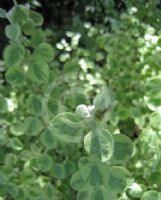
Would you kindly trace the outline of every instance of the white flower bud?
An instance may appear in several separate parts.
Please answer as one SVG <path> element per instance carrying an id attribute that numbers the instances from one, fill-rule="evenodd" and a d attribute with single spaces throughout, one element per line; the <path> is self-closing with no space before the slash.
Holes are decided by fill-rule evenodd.
<path id="1" fill-rule="evenodd" d="M 85 104 L 81 104 L 76 107 L 76 112 L 80 117 L 85 118 L 90 118 L 91 114 L 90 116 L 90 112 L 88 108 Z"/>

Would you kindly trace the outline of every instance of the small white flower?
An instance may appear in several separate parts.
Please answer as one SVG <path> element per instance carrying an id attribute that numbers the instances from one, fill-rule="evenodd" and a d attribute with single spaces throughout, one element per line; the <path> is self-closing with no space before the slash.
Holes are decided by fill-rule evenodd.
<path id="1" fill-rule="evenodd" d="M 89 112 L 88 108 L 85 104 L 81 104 L 77 106 L 76 109 L 76 113 L 83 118 L 90 118 L 91 114 L 90 116 L 90 110 Z"/>

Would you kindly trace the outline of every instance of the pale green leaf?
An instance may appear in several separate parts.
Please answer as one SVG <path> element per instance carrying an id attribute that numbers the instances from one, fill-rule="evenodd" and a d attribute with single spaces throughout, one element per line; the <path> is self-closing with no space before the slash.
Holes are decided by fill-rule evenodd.
<path id="1" fill-rule="evenodd" d="M 96 109 L 103 111 L 104 110 L 108 109 L 112 106 L 113 102 L 112 96 L 111 92 L 109 88 L 105 88 L 99 93 L 98 93 L 94 99 L 93 104 L 95 105 Z"/>
<path id="2" fill-rule="evenodd" d="M 31 10 L 30 10 L 29 14 L 30 18 L 34 21 L 34 23 L 38 26 L 42 25 L 44 20 L 43 19 L 42 15 L 39 13 L 35 11 Z"/>
<path id="3" fill-rule="evenodd" d="M 115 167 L 111 167 L 109 171 L 108 184 L 109 188 L 115 193 L 122 193 L 125 188 L 127 184 L 127 179 L 129 175 L 129 171 L 128 173 L 127 169 L 124 168 L 119 166 L 113 166 Z"/>
<path id="4" fill-rule="evenodd" d="M 133 152 L 133 144 L 129 137 L 125 136 L 127 135 L 119 134 L 117 134 L 113 136 L 114 140 L 114 151 L 112 159 L 113 162 L 119 164 L 127 162 L 131 157 Z"/>
<path id="5" fill-rule="evenodd" d="M 161 114 L 158 112 L 153 112 L 151 116 L 150 117 L 150 123 L 153 128 L 157 129 L 161 129 L 161 122 L 160 124 L 161 120 Z"/>
<path id="6" fill-rule="evenodd" d="M 27 12 L 29 12 L 28 8 L 23 5 L 19 5 L 15 6 L 7 13 L 7 17 L 11 23 L 17 23 L 21 26 L 22 25 L 27 21 L 29 13 Z"/>
<path id="7" fill-rule="evenodd" d="M 18 23 L 13 23 L 13 24 L 6 26 L 5 31 L 6 36 L 11 40 L 16 41 L 19 39 L 21 32 L 21 31 L 20 27 Z"/>
<path id="8" fill-rule="evenodd" d="M 21 151 L 24 147 L 22 143 L 18 138 L 14 137 L 15 138 L 10 139 L 9 144 L 8 143 L 9 147 L 10 147 L 14 150 L 19 151 Z"/>
<path id="9" fill-rule="evenodd" d="M 112 135 L 106 130 L 103 130 L 95 128 L 85 136 L 84 141 L 84 146 L 87 152 L 91 155 L 93 155 L 99 158 L 102 162 L 106 162 L 111 158 L 113 154 L 114 144 Z"/>
<path id="10" fill-rule="evenodd" d="M 49 127 L 52 134 L 53 134 L 59 139 L 65 142 L 73 143 L 80 142 L 80 141 L 82 137 L 83 128 L 81 120 L 78 116 L 78 115 L 71 113 L 67 112 L 57 115 L 50 123 L 50 127 Z"/>
<path id="11" fill-rule="evenodd" d="M 0 18 L 5 18 L 6 16 L 6 11 L 4 9 L 0 8 Z"/>
<path id="12" fill-rule="evenodd" d="M 141 199 L 142 200 L 161 200 L 161 196 L 157 191 L 153 190 L 148 190 L 150 191 L 146 191 L 143 195 Z"/>

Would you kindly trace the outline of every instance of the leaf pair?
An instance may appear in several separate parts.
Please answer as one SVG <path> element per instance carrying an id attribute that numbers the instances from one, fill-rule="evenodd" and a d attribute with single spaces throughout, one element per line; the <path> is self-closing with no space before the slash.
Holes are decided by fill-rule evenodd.
<path id="1" fill-rule="evenodd" d="M 78 191 L 77 200 L 89 199 L 93 200 L 97 199 L 106 200 L 112 200 L 110 199 L 116 200 L 117 198 L 117 194 L 121 193 L 124 189 L 126 186 L 127 182 L 127 178 L 129 175 L 128 171 L 125 168 L 116 166 L 114 167 L 109 167 L 108 165 L 100 163 L 101 162 L 95 162 L 94 160 L 85 158 L 81 158 L 79 162 L 79 170 L 73 174 L 70 183 L 73 188 Z"/>

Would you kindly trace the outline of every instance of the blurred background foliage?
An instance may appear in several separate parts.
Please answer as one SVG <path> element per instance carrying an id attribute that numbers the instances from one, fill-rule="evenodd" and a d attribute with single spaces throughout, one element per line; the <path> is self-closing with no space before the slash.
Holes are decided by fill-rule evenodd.
<path id="1" fill-rule="evenodd" d="M 91 104 L 94 96 L 102 87 L 107 86 L 112 90 L 114 98 L 113 105 L 111 105 L 111 111 L 101 112 L 97 114 L 98 121 L 113 133 L 121 133 L 127 135 L 132 139 L 135 146 L 133 156 L 129 162 L 125 164 L 126 168 L 132 173 L 132 179 L 128 187 L 125 192 L 126 199 L 141 199 L 143 191 L 150 189 L 160 192 L 161 181 L 161 128 L 160 124 L 161 118 L 161 9 L 161 0 L 90 0 L 86 1 L 70 0 L 33 0 L 27 1 L 19 0 L 18 2 L 39 12 L 43 16 L 44 20 L 43 27 L 34 32 L 30 33 L 26 32 L 31 38 L 24 41 L 25 45 L 32 49 L 32 47 L 38 45 L 42 42 L 48 42 L 53 46 L 54 50 L 55 58 L 50 64 L 50 81 L 54 80 L 58 77 L 70 73 L 77 73 L 69 79 L 65 79 L 59 87 L 55 89 L 50 98 L 49 102 L 50 118 L 62 111 L 74 111 L 77 105 L 82 103 Z M 7 136 L 3 134 L 0 135 L 0 149 L 1 163 L 13 166 L 12 170 L 7 168 L 3 168 L 3 175 L 0 171 L 0 185 L 10 172 L 12 178 L 15 178 L 11 171 L 14 169 L 16 175 L 16 166 L 18 161 L 21 167 L 25 162 L 27 166 L 27 158 L 40 153 L 46 146 L 43 133 L 39 139 L 33 137 L 25 138 L 19 140 L 15 137 L 10 140 L 10 134 L 14 135 L 17 123 L 28 115 L 35 116 L 41 108 L 41 98 L 45 90 L 46 86 L 36 86 L 31 82 L 30 89 L 25 82 L 23 88 L 15 86 L 13 90 L 17 95 L 9 93 L 11 87 L 8 82 L 15 83 L 10 77 L 5 77 L 6 69 L 2 60 L 0 64 L 1 93 L 8 98 L 7 102 L 11 102 L 16 105 L 21 107 L 20 111 L 9 107 L 5 99 L 1 98 L 1 118 L 4 118 L 5 123 L 2 127 L 1 132 L 7 132 L 9 126 L 14 123 L 15 125 Z M 67 153 L 66 157 L 69 158 L 74 151 L 76 162 L 80 155 L 85 154 L 80 145 L 80 152 L 75 153 L 77 148 L 54 143 L 46 145 L 51 145 L 51 149 L 55 149 L 55 157 L 53 161 L 57 163 L 54 175 L 49 169 L 49 175 L 57 179 L 56 184 L 64 196 L 62 199 L 75 199 L 75 192 L 71 197 L 71 189 L 67 190 L 68 177 L 75 171 L 76 164 L 75 160 L 71 164 L 73 168 L 65 173 L 63 170 L 68 167 L 68 163 L 63 161 L 64 157 L 63 151 Z M 0 19 L 0 42 L 1 46 L 0 57 L 3 57 L 2 53 L 5 47 L 8 43 L 5 33 L 4 27 L 8 23 L 5 19 Z M 32 182 L 32 178 L 27 178 L 37 176 L 38 172 L 24 171 L 20 177 L 25 183 Z M 13 5 L 12 1 L 1 0 L 0 5 L 4 10 L 9 10 Z M 43 172 L 44 176 L 40 176 L 37 182 L 41 185 L 45 181 L 45 173 L 44 166 L 40 165 L 38 170 Z M 17 152 L 21 151 L 22 158 L 18 160 L 14 153 L 10 153 L 10 148 Z M 10 196 L 14 197 L 17 193 L 17 189 L 11 184 Z M 33 157 L 31 164 L 34 168 L 38 168 L 36 163 L 42 159 L 39 158 L 35 161 Z M 51 190 L 51 185 L 46 185 L 45 192 L 50 191 L 57 193 L 56 191 Z M 26 194 L 34 192 L 34 184 L 32 189 L 26 188 Z M 25 147 L 31 142 L 31 151 L 25 150 Z M 32 119 L 29 119 L 24 123 L 28 124 Z M 51 158 L 46 156 L 49 164 Z M 6 114 L 10 108 L 12 113 Z M 6 143 L 10 141 L 10 146 Z M 58 105 L 58 97 L 60 101 Z M 49 149 L 49 156 L 51 153 Z"/>

